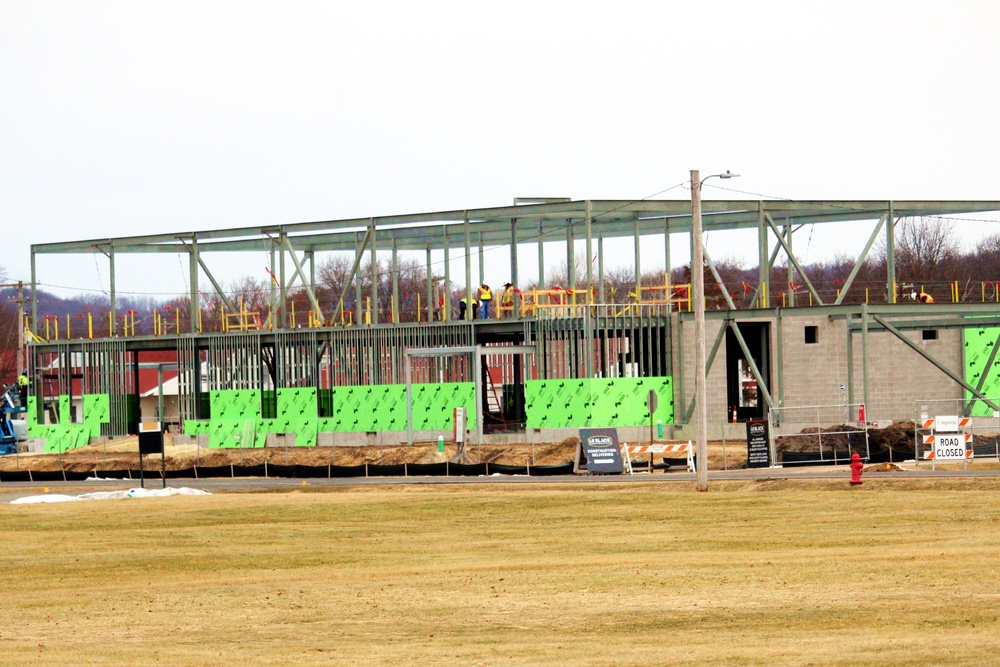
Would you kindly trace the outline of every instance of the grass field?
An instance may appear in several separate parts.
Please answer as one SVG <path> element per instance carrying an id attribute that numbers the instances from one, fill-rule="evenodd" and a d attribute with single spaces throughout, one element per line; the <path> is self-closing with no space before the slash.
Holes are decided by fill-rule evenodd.
<path id="1" fill-rule="evenodd" d="M 861 489 L 830 481 L 713 482 L 711 493 L 698 494 L 687 484 L 358 487 L 312 492 L 224 495 L 33 505 L 0 504 L 2 538 L 0 660 L 3 665 L 668 665 L 976 665 L 1000 663 L 1000 480 L 904 481 L 869 479 Z"/>

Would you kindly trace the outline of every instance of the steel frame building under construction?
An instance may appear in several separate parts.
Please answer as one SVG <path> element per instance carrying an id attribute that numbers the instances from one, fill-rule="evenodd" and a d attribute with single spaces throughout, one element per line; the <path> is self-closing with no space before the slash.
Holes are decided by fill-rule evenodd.
<path id="1" fill-rule="evenodd" d="M 637 441 L 659 421 L 674 437 L 690 438 L 693 395 L 692 314 L 687 286 L 670 285 L 670 243 L 691 241 L 691 203 L 685 200 L 595 201 L 537 200 L 503 207 L 32 245 L 29 368 L 36 390 L 28 405 L 29 434 L 54 452 L 88 443 L 91 438 L 134 433 L 141 418 L 175 421 L 185 435 L 206 438 L 211 446 L 264 446 L 270 434 L 295 434 L 296 445 L 360 444 L 380 440 L 432 439 L 453 429 L 453 408 L 466 407 L 472 437 L 551 442 L 586 426 L 619 427 Z M 704 231 L 757 230 L 759 275 L 749 307 L 737 307 L 707 252 L 703 261 L 721 288 L 721 307 L 707 312 L 709 428 L 718 435 L 731 423 L 801 406 L 866 404 L 870 419 L 910 418 L 914 403 L 936 397 L 967 401 L 967 414 L 988 415 L 1000 410 L 996 372 L 1000 319 L 996 303 L 897 303 L 894 228 L 900 218 L 1000 212 L 1000 201 L 703 201 Z M 188 258 L 191 312 L 186 331 L 138 337 L 113 328 L 108 338 L 46 340 L 38 319 L 36 263 L 41 256 L 102 252 L 110 265 L 110 322 L 117 317 L 115 257 L 135 253 L 169 253 Z M 444 294 L 452 293 L 452 264 L 461 265 L 467 299 L 474 300 L 473 258 L 484 276 L 484 246 L 507 247 L 511 282 L 518 285 L 518 246 L 538 245 L 539 291 L 515 294 L 503 319 L 453 321 L 447 307 L 440 313 L 431 255 L 443 256 Z M 804 226 L 870 220 L 874 229 L 837 296 L 824 295 L 811 284 L 793 251 L 793 235 Z M 216 253 L 260 251 L 267 248 L 273 277 L 270 322 L 254 321 L 224 293 L 205 261 Z M 377 286 L 378 254 L 391 254 L 393 304 L 399 304 L 398 252 L 423 251 L 427 266 L 427 291 L 418 322 L 401 322 L 396 306 L 382 322 Z M 144 354 L 167 354 L 172 361 L 164 366 L 176 380 L 177 415 L 163 414 L 163 382 L 156 414 L 140 414 L 138 374 Z M 629 304 L 608 303 L 604 243 L 618 237 L 634 241 L 635 299 Z M 886 248 L 885 303 L 844 303 L 859 269 L 879 237 Z M 317 254 L 350 253 L 355 258 L 348 280 L 330 314 L 314 290 Z M 210 281 L 236 325 L 223 332 L 204 333 L 195 314 L 201 279 Z M 770 274 L 779 256 L 798 272 L 809 295 L 774 305 Z M 557 294 L 545 289 L 545 244 L 563 242 L 569 283 Z M 667 263 L 664 286 L 642 286 L 641 253 L 648 243 L 662 244 Z M 302 290 L 311 305 L 308 327 L 298 327 L 284 307 L 293 289 Z M 359 275 L 366 253 L 370 258 L 371 292 L 363 295 Z M 581 244 L 587 257 L 584 284 L 577 284 L 576 253 Z M 344 304 L 353 281 L 355 317 L 344 318 Z M 654 412 L 647 410 L 650 391 L 658 395 Z M 359 307 L 367 298 L 369 316 L 361 317 Z"/>

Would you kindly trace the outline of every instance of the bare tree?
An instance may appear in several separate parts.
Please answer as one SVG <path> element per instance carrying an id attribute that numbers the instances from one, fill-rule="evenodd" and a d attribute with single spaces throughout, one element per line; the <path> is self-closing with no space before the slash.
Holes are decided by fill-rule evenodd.
<path id="1" fill-rule="evenodd" d="M 960 250 L 952 222 L 938 218 L 921 217 L 903 219 L 897 226 L 895 233 L 895 256 L 896 274 L 899 280 L 922 284 L 944 282 L 954 278 L 953 273 L 960 255 Z M 884 261 L 886 257 L 886 248 L 883 240 L 877 249 L 877 258 Z"/>
<path id="2" fill-rule="evenodd" d="M 419 302 L 422 320 L 426 319 L 427 274 L 425 268 L 418 260 L 404 257 L 398 261 L 399 304 L 393 304 L 393 274 L 391 261 L 379 259 L 376 269 L 379 306 L 379 319 L 383 322 L 391 320 L 393 307 L 398 308 L 400 321 L 414 321 L 418 318 L 417 307 Z M 352 280 L 350 272 L 355 260 L 351 255 L 337 254 L 329 257 L 319 266 L 317 297 L 328 316 L 339 322 L 341 314 L 335 312 L 340 295 L 344 293 L 343 310 L 348 313 L 357 309 L 356 290 L 359 280 L 363 299 L 371 295 L 371 260 L 362 263 Z M 361 310 L 366 307 L 366 302 L 362 301 Z"/>
<path id="3" fill-rule="evenodd" d="M 964 261 L 963 265 L 971 264 L 968 272 L 972 277 L 980 280 L 993 281 L 1000 281 L 1000 234 L 993 234 L 981 240 L 978 244 L 971 262 Z"/>

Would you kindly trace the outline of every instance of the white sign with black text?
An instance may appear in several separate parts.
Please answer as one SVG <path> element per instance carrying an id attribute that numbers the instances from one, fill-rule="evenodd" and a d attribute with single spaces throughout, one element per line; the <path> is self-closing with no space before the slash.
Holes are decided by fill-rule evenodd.
<path id="1" fill-rule="evenodd" d="M 948 416 L 935 416 L 934 431 L 946 433 L 957 433 L 959 430 L 959 418 L 955 415 Z"/>
<path id="2" fill-rule="evenodd" d="M 934 460 L 966 460 L 966 448 L 963 435 L 957 434 L 948 434 L 944 435 L 936 434 L 934 437 Z"/>

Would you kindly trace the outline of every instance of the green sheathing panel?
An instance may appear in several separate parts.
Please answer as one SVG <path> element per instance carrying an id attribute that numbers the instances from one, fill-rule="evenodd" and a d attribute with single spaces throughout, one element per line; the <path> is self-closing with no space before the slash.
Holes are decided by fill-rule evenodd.
<path id="1" fill-rule="evenodd" d="M 218 390 L 210 392 L 212 420 L 261 420 L 261 393 L 257 390 Z"/>
<path id="2" fill-rule="evenodd" d="M 59 395 L 59 401 L 58 416 L 60 425 L 68 426 L 72 424 L 71 413 L 71 397 L 67 395 Z"/>
<path id="3" fill-rule="evenodd" d="M 37 399 L 34 395 L 27 398 L 26 419 L 29 431 L 29 437 L 39 437 L 32 434 L 31 428 L 38 426 L 37 413 Z"/>
<path id="4" fill-rule="evenodd" d="M 319 420 L 319 432 L 361 432 L 402 431 L 406 429 L 406 387 L 402 384 L 355 387 L 334 387 L 333 392 L 334 417 Z M 417 430 L 446 430 L 452 428 L 453 408 L 463 406 L 467 409 L 469 428 L 475 428 L 475 396 L 474 383 L 412 384 L 413 416 L 413 427 Z"/>
<path id="5" fill-rule="evenodd" d="M 209 433 L 210 421 L 206 420 L 186 420 L 183 425 L 183 433 L 187 435 L 203 435 Z"/>
<path id="6" fill-rule="evenodd" d="M 295 433 L 295 446 L 315 446 L 318 421 L 317 389 L 313 387 L 277 389 L 277 417 L 274 421 L 277 425 L 275 430 L 268 432 Z"/>
<path id="7" fill-rule="evenodd" d="M 277 418 L 261 419 L 261 393 L 255 390 L 211 391 L 211 420 L 185 420 L 184 433 L 190 435 L 208 435 L 210 447 L 239 447 L 246 421 L 253 421 L 256 435 L 253 446 L 263 447 L 267 433 L 294 433 L 296 446 L 315 446 L 318 433 L 401 431 L 406 430 L 406 395 L 405 384 L 352 387 L 336 387 L 332 389 L 333 417 L 318 417 L 318 390 L 313 387 L 278 389 L 276 393 Z M 443 383 L 439 384 L 416 384 L 412 386 L 414 426 L 416 430 L 447 430 L 452 428 L 453 407 L 465 406 L 469 419 L 469 428 L 476 427 L 474 383 Z"/>
<path id="8" fill-rule="evenodd" d="M 264 422 L 261 418 L 261 394 L 259 390 L 212 390 L 209 394 L 211 420 L 205 421 L 187 420 L 184 425 L 184 433 L 190 435 L 209 435 L 209 446 L 224 448 L 249 447 L 263 447 L 263 433 Z M 249 421 L 254 436 L 247 442 L 242 439 Z"/>
<path id="9" fill-rule="evenodd" d="M 317 390 L 313 387 L 301 388 L 277 389 L 277 419 L 286 421 L 291 427 L 290 431 L 294 431 L 300 423 L 314 421 L 318 418 L 317 407 Z"/>
<path id="10" fill-rule="evenodd" d="M 376 386 L 334 387 L 334 422 L 336 432 L 360 432 L 401 431 L 406 429 L 405 385 L 374 385 Z"/>
<path id="11" fill-rule="evenodd" d="M 90 437 L 96 437 L 100 435 L 102 424 L 110 422 L 110 397 L 106 394 L 83 395 L 83 421 L 84 425 L 89 427 L 90 431 Z"/>
<path id="12" fill-rule="evenodd" d="M 990 398 L 1000 397 L 1000 351 L 996 356 L 990 368 L 986 367 L 994 347 L 1000 334 L 1000 328 L 996 327 L 988 328 L 964 328 L 965 364 L 965 379 L 972 386 L 977 387 L 985 374 L 981 390 L 984 395 Z M 993 412 L 989 406 L 980 401 L 976 401 L 973 407 L 972 416 L 992 416 Z M 966 401 L 973 398 L 971 392 L 966 391 Z"/>
<path id="13" fill-rule="evenodd" d="M 80 424 L 60 425 L 47 425 L 38 427 L 37 435 L 31 437 L 45 438 L 44 453 L 58 453 L 67 451 L 74 448 L 86 446 L 90 438 L 90 430 L 86 425 Z"/>
<path id="14" fill-rule="evenodd" d="M 71 398 L 67 396 L 59 396 L 59 424 L 39 424 L 37 417 L 37 398 L 29 395 L 26 416 L 29 438 L 45 438 L 44 452 L 49 453 L 57 453 L 88 445 L 90 438 L 99 436 L 102 424 L 109 422 L 109 396 L 105 394 L 96 394 L 82 396 L 83 423 L 71 423 Z"/>
<path id="15" fill-rule="evenodd" d="M 465 407 L 466 411 L 468 428 L 476 428 L 475 391 L 475 383 L 443 383 L 439 384 L 414 384 L 411 389 L 413 404 L 413 429 L 418 430 L 448 430 L 453 428 L 453 410 L 457 407 Z M 405 385 L 403 385 L 403 401 L 400 409 L 402 413 L 402 429 L 406 429 L 405 420 Z"/>
<path id="16" fill-rule="evenodd" d="M 648 426 L 650 422 L 650 416 L 646 404 L 649 391 L 655 391 L 658 397 L 656 410 L 653 415 L 653 423 L 660 419 L 665 425 L 673 422 L 673 397 L 671 377 L 657 377 L 655 378 L 633 378 L 599 379 L 591 380 L 591 421 L 589 426 L 603 427 Z"/>
<path id="17" fill-rule="evenodd" d="M 525 382 L 526 428 L 563 428 L 584 427 L 590 425 L 590 380 L 585 379 L 571 380 L 529 380 Z"/>
<path id="18" fill-rule="evenodd" d="M 526 428 L 562 428 L 642 426 L 649 425 L 649 416 L 646 406 L 648 391 L 653 390 L 658 394 L 658 405 L 653 417 L 654 422 L 673 423 L 673 402 L 672 379 L 668 377 L 650 377 L 646 378 L 630 378 L 527 381 L 525 385 Z"/>

